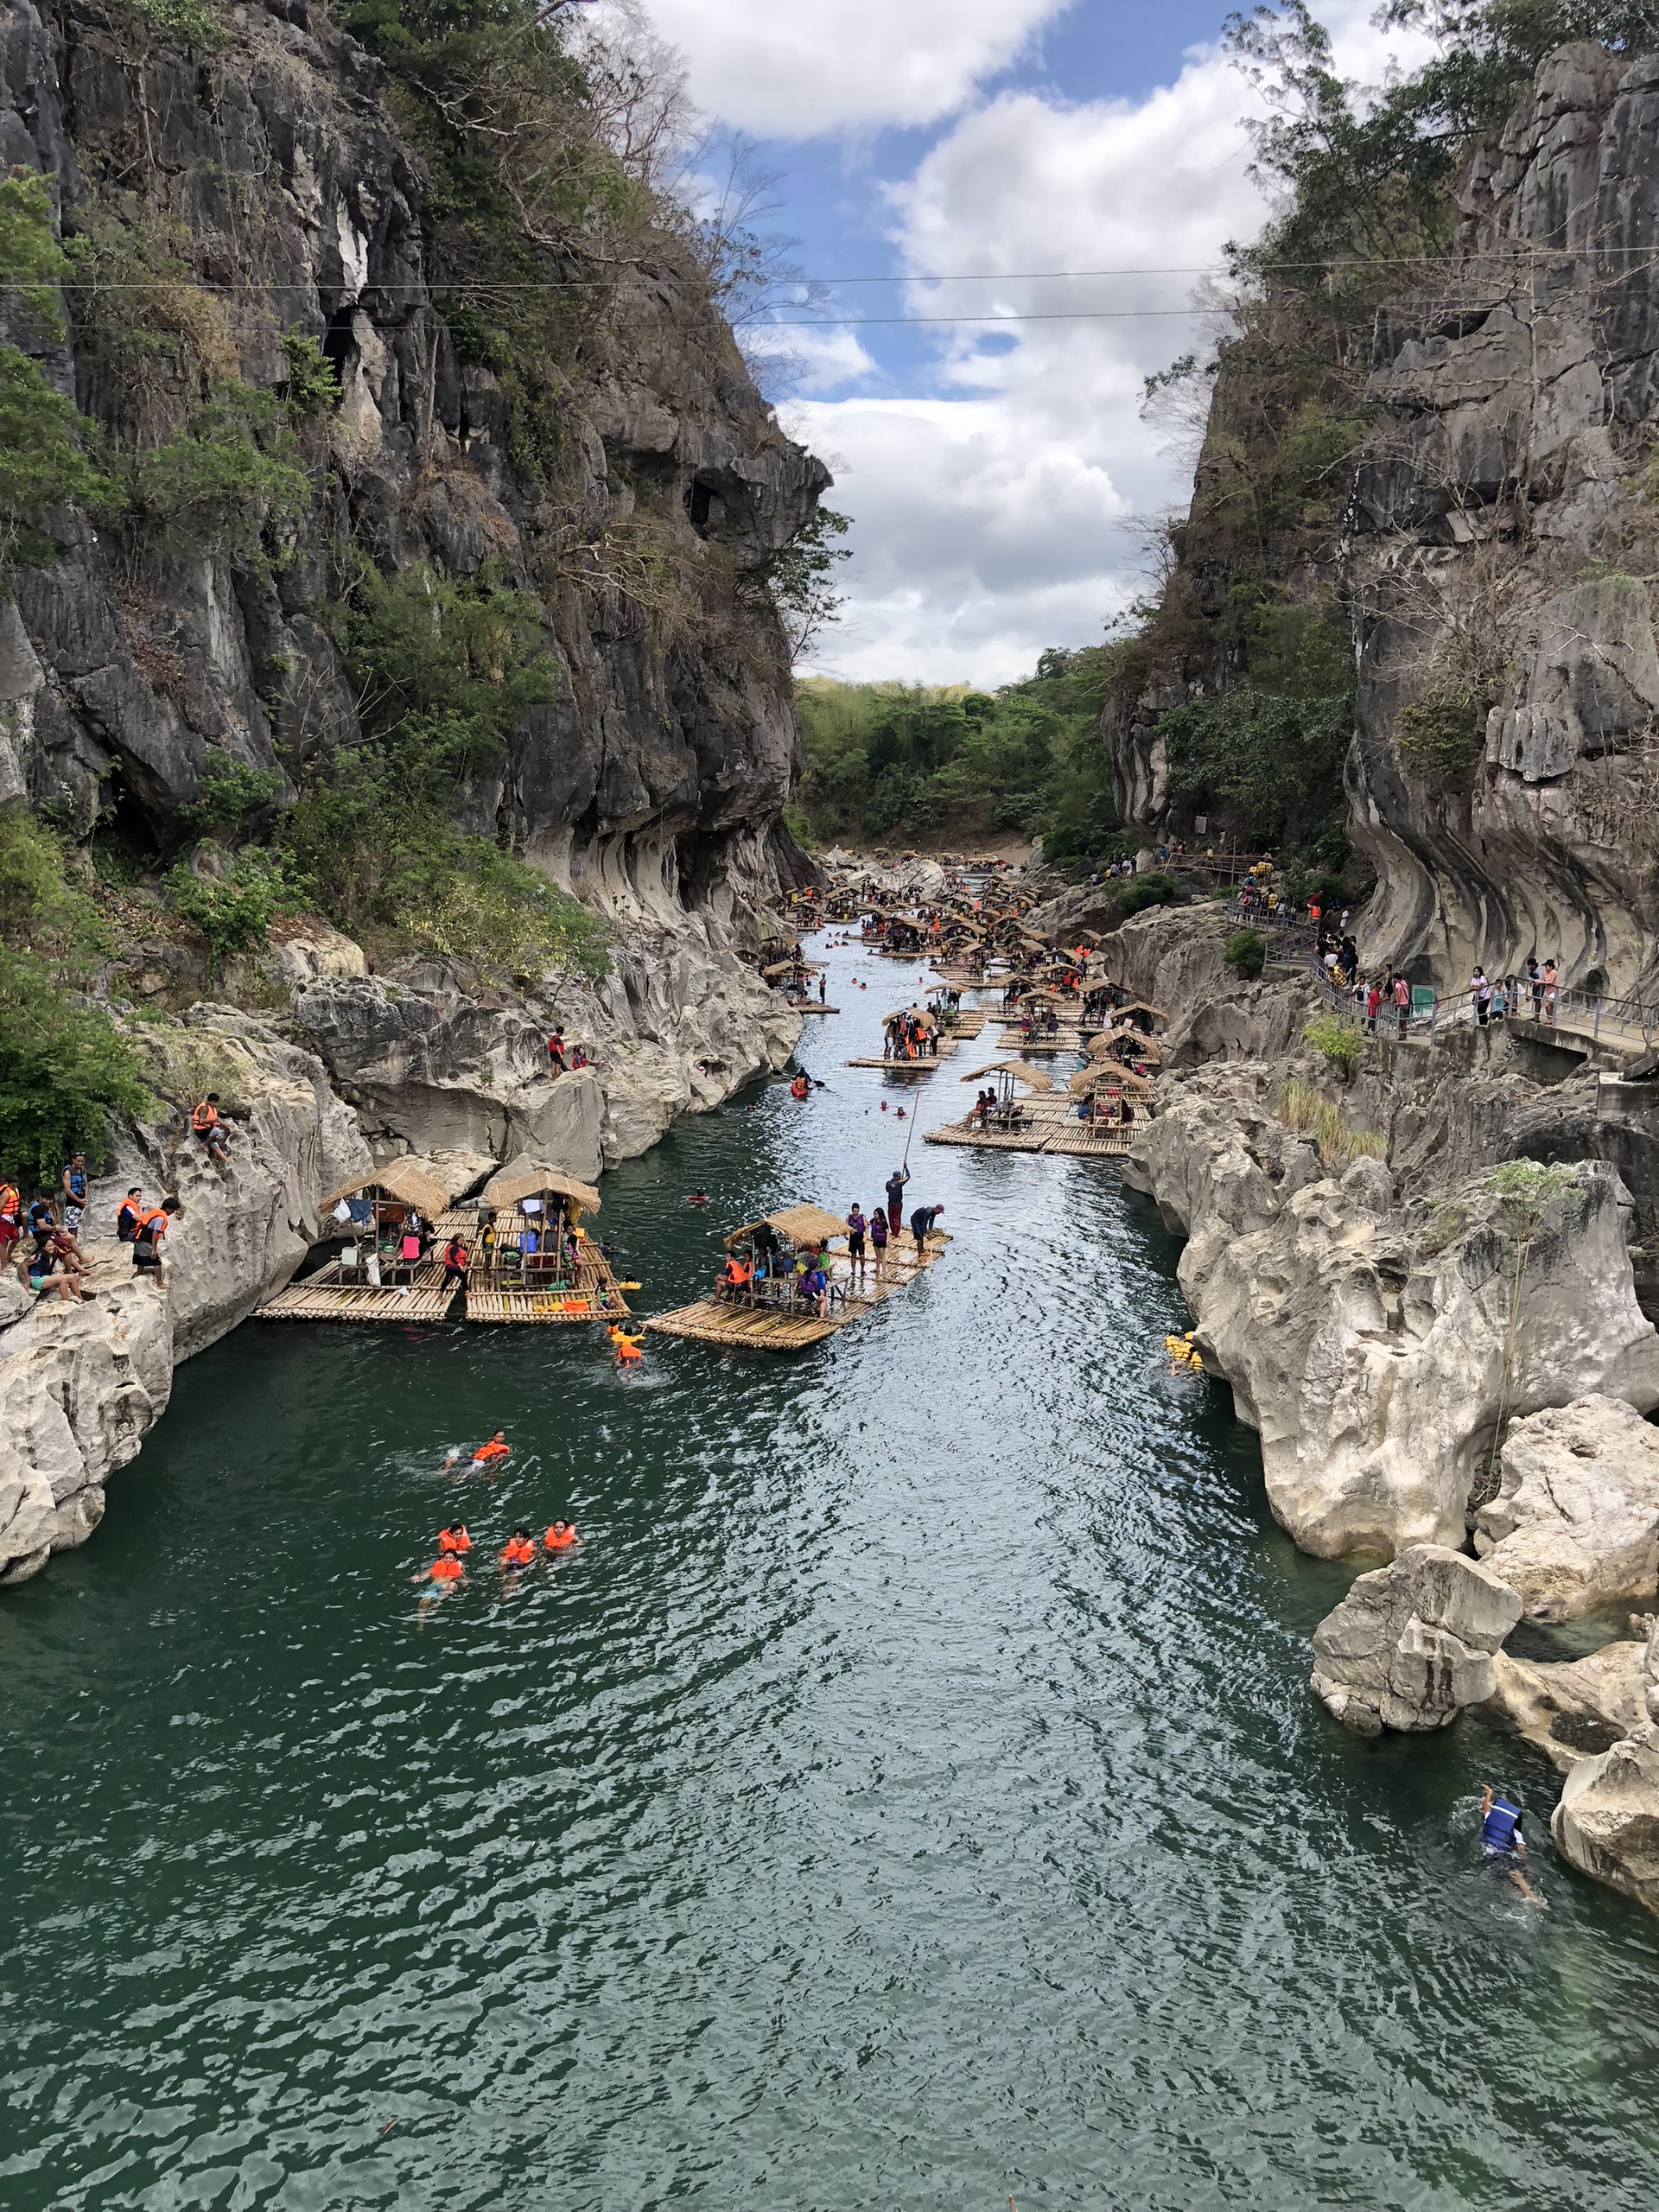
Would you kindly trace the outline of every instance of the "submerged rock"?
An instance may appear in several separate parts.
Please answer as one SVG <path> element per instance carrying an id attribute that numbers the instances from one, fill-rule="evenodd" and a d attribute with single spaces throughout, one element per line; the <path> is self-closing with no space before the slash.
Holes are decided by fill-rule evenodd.
<path id="1" fill-rule="evenodd" d="M 1479 1564 L 1443 1546 L 1408 1547 L 1388 1567 L 1361 1577 L 1315 1632 L 1313 1688 L 1336 1718 L 1364 1735 L 1385 1729 L 1422 1732 L 1447 1726 L 1465 1707 L 1490 1700 L 1494 1689 L 1493 1656 L 1521 1615 L 1521 1599 Z"/>
<path id="2" fill-rule="evenodd" d="M 1502 1650 L 1494 1656 L 1494 1694 L 1481 1707 L 1478 1717 L 1500 1731 L 1520 1734 L 1536 1745 L 1563 1772 L 1611 1747 L 1649 1720 L 1648 1698 L 1655 1689 L 1649 1670 L 1649 1646 L 1644 1640 L 1618 1640 L 1584 1658 L 1565 1662 L 1531 1662 Z"/>
<path id="3" fill-rule="evenodd" d="M 1659 1431 L 1625 1402 L 1593 1394 L 1561 1408 L 1544 1409 L 1513 1424 L 1502 1450 L 1499 1492 L 1477 1515 L 1475 1549 L 1503 1580 L 1521 1591 L 1529 1618 L 1557 1622 L 1618 1599 L 1651 1597 L 1659 1585 Z"/>

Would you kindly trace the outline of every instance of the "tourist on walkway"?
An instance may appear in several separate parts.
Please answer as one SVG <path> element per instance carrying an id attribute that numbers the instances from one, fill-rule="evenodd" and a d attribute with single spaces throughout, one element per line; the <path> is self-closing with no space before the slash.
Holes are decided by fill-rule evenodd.
<path id="1" fill-rule="evenodd" d="M 1540 965 L 1535 955 L 1529 955 L 1525 963 L 1523 973 L 1532 1001 L 1532 1016 L 1535 1020 L 1541 1020 L 1544 984 Z"/>
<path id="2" fill-rule="evenodd" d="M 1403 1042 L 1407 1037 L 1411 1008 L 1411 988 L 1404 974 L 1395 974 L 1392 988 L 1392 999 L 1396 1010 L 1399 1039 Z"/>
<path id="3" fill-rule="evenodd" d="M 1556 960 L 1553 957 L 1545 962 L 1541 976 L 1543 1010 L 1543 1018 L 1551 1027 L 1555 1024 L 1558 997 L 1558 970 Z"/>
<path id="4" fill-rule="evenodd" d="M 1471 974 L 1470 988 L 1478 1026 L 1487 1027 L 1489 1022 L 1491 1001 L 1491 986 L 1481 965 L 1478 962 Z"/>

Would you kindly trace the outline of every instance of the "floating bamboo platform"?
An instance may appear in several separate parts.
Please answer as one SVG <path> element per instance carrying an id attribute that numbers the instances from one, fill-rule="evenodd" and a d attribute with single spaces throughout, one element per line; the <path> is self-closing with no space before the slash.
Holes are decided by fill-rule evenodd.
<path id="1" fill-rule="evenodd" d="M 1086 1157 L 1120 1157 L 1128 1151 L 1135 1125 L 1096 1125 L 1029 1112 L 1029 1116 L 1023 1127 L 1014 1130 L 982 1129 L 968 1119 L 923 1135 L 925 1143 L 988 1149 Z"/>
<path id="2" fill-rule="evenodd" d="M 791 1010 L 804 1014 L 808 1014 L 825 1015 L 837 1014 L 842 1010 L 837 1006 L 815 1001 L 789 1002 Z"/>
<path id="3" fill-rule="evenodd" d="M 828 1254 L 826 1268 L 833 1290 L 840 1289 L 841 1298 L 831 1298 L 826 1317 L 708 1297 L 645 1322 L 648 1332 L 730 1348 L 785 1352 L 810 1347 L 860 1319 L 895 1291 L 906 1287 L 940 1257 L 950 1238 L 938 1230 L 930 1236 L 919 1260 L 907 1233 L 901 1250 L 897 1243 L 890 1246 L 882 1276 L 876 1278 L 873 1262 L 868 1262 L 861 1287 L 851 1288 L 851 1266 L 844 1251 Z"/>
<path id="4" fill-rule="evenodd" d="M 460 1293 L 460 1286 L 442 1288 L 442 1268 L 429 1262 L 415 1271 L 408 1287 L 340 1281 L 340 1262 L 332 1260 L 315 1274 L 289 1284 L 256 1311 L 255 1319 L 272 1320 L 385 1322 L 437 1322 L 447 1319 Z"/>

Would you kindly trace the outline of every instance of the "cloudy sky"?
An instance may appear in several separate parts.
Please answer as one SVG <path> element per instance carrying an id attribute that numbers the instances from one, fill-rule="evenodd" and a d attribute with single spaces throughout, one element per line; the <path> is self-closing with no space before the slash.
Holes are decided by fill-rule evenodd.
<path id="1" fill-rule="evenodd" d="M 1203 340 L 1192 294 L 1227 239 L 1253 237 L 1265 218 L 1241 123 L 1249 90 L 1216 50 L 1226 0 L 646 0 L 658 30 L 685 56 L 692 98 L 717 123 L 758 140 L 765 163 L 783 173 L 775 225 L 799 239 L 795 259 L 830 292 L 809 314 L 843 320 L 779 334 L 804 368 L 783 417 L 836 471 L 832 504 L 852 518 L 846 617 L 814 658 L 826 674 L 993 685 L 1027 673 L 1044 646 L 1087 645 L 1137 590 L 1141 555 L 1134 522 L 1185 501 L 1185 475 L 1162 433 L 1138 414 L 1144 378 Z M 1388 59 L 1367 0 L 1317 0 L 1347 73 L 1374 82 Z M 963 316 L 1033 318 L 1001 325 Z"/>

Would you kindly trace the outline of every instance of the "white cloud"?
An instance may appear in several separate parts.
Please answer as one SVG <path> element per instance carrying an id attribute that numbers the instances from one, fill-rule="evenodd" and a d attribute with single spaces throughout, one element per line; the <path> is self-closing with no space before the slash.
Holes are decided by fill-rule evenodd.
<path id="1" fill-rule="evenodd" d="M 743 352 L 754 369 L 772 365 L 777 372 L 766 379 L 764 387 L 770 394 L 779 387 L 805 394 L 826 393 L 861 383 L 878 374 L 878 365 L 853 329 L 831 326 L 821 330 L 808 330 L 795 321 L 776 326 L 761 321 L 746 325 L 741 333 Z"/>
<path id="2" fill-rule="evenodd" d="M 823 398 L 794 410 L 797 430 L 837 468 L 832 503 L 853 517 L 847 620 L 820 647 L 818 666 L 838 675 L 996 683 L 1028 671 L 1044 646 L 1088 644 L 1140 588 L 1143 545 L 1126 523 L 1186 502 L 1191 474 L 1139 415 L 1144 378 L 1187 350 L 1206 348 L 1214 327 L 1193 309 L 1194 270 L 1217 268 L 1224 243 L 1256 235 L 1268 207 L 1248 173 L 1247 86 L 1219 54 L 1197 52 L 1173 83 L 1140 101 L 1064 105 L 1031 92 L 1007 93 L 963 117 L 891 194 L 900 266 L 919 279 L 908 290 L 911 313 L 1066 316 L 1074 309 L 1107 310 L 1097 319 L 1019 321 L 991 340 L 970 326 L 942 329 L 929 397 Z M 1354 74 L 1374 79 L 1386 54 L 1364 17 L 1370 0 L 1340 0 L 1338 62 Z M 1141 275 L 1063 280 L 1027 271 L 1140 270 Z"/>
<path id="3" fill-rule="evenodd" d="M 1063 12 L 1072 0 L 651 0 L 651 12 L 661 33 L 682 50 L 689 64 L 692 94 L 700 106 L 731 125 L 772 138 L 804 138 L 889 125 L 923 126 L 959 111 L 982 79 L 1010 63 L 1037 28 Z"/>

